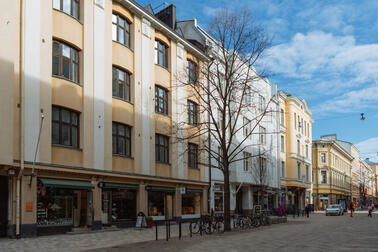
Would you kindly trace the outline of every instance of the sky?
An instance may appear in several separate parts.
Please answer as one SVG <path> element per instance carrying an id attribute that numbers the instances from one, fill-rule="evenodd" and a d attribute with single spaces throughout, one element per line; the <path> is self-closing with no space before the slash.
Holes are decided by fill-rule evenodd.
<path id="1" fill-rule="evenodd" d="M 378 0 L 345 0 L 341 1 L 297 0 L 241 0 L 237 1 L 221 0 L 173 0 L 169 1 L 151 0 L 136 0 L 141 5 L 151 4 L 156 11 L 162 8 L 164 2 L 176 5 L 177 20 L 196 18 L 199 25 L 206 29 L 213 16 L 222 8 L 237 10 L 244 8 L 249 8 L 254 16 L 257 24 L 262 27 L 273 40 L 273 44 L 266 52 L 260 63 L 269 74 L 269 80 L 277 85 L 279 89 L 306 100 L 312 113 L 313 122 L 313 139 L 319 139 L 320 135 L 337 134 L 338 139 L 356 144 L 363 158 L 368 157 L 372 160 L 378 162 L 378 14 Z M 360 120 L 360 113 L 364 113 L 365 120 Z"/>

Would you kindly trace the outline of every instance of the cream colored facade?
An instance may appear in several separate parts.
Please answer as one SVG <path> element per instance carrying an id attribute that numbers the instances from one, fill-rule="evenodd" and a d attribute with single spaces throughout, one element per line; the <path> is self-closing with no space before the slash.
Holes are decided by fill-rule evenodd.
<path id="1" fill-rule="evenodd" d="M 372 195 L 373 201 L 375 205 L 378 205 L 378 182 L 377 184 L 378 176 L 378 163 L 376 162 L 370 161 L 370 159 L 365 159 L 365 162 L 370 166 L 372 173 L 372 191 L 373 189 Z"/>
<path id="2" fill-rule="evenodd" d="M 9 236 L 33 236 L 38 234 L 68 230 L 60 228 L 66 222 L 60 217 L 55 218 L 55 223 L 60 222 L 61 226 L 38 221 L 41 215 L 47 215 L 48 207 L 43 207 L 39 198 L 49 194 L 60 195 L 67 191 L 65 207 L 72 210 L 70 228 L 80 226 L 99 228 L 104 224 L 112 224 L 113 214 L 103 209 L 107 198 L 104 194 L 106 187 L 110 193 L 120 191 L 134 199 L 129 203 L 124 198 L 121 204 L 134 204 L 133 220 L 120 223 L 120 225 L 132 225 L 137 213 L 141 211 L 148 215 L 158 215 L 155 219 L 189 217 L 207 212 L 207 196 L 208 178 L 207 169 L 203 164 L 194 169 L 189 168 L 184 144 L 178 142 L 174 134 L 176 125 L 187 112 L 187 95 L 191 88 L 179 88 L 177 77 L 186 71 L 187 59 L 194 61 L 200 66 L 206 58 L 202 52 L 182 38 L 165 24 L 133 1 L 123 0 L 110 0 L 78 1 L 80 13 L 77 18 L 54 7 L 52 1 L 9 1 L 0 3 L 0 33 L 4 39 L 0 51 L 0 73 L 2 80 L 0 87 L 0 113 L 3 119 L 0 123 L 0 178 L 7 192 L 0 195 L 1 203 L 8 202 L 2 210 L 6 211 L 6 228 Z M 77 148 L 52 143 L 52 106 L 71 110 L 79 115 L 78 132 L 79 144 Z M 77 83 L 52 74 L 53 41 L 59 41 L 78 51 L 79 59 L 79 78 Z M 130 127 L 131 156 L 112 155 L 112 125 L 113 121 Z M 130 74 L 130 101 L 125 101 L 112 96 L 112 67 L 116 67 Z M 130 45 L 126 46 L 112 39 L 112 14 L 118 14 L 130 24 Z M 169 137 L 169 162 L 161 163 L 155 161 L 155 134 L 161 134 Z M 155 113 L 155 84 L 168 90 L 168 115 Z M 167 45 L 167 68 L 154 63 L 154 55 L 155 39 Z M 151 201 L 155 194 L 161 193 L 161 212 Z M 57 216 L 62 205 L 53 208 Z M 200 145 L 200 139 L 192 139 L 193 143 Z M 43 121 L 39 144 L 38 142 L 39 130 Z M 36 162 L 32 173 L 34 157 Z"/>
<path id="3" fill-rule="evenodd" d="M 342 146 L 336 138 L 336 135 L 335 135 L 321 137 L 321 140 L 313 140 L 313 147 L 312 149 L 314 173 L 313 188 L 313 193 L 315 193 L 314 204 L 315 209 L 324 209 L 331 204 L 343 204 L 345 208 L 350 201 L 352 196 L 352 165 L 354 158 L 351 153 Z"/>
<path id="4" fill-rule="evenodd" d="M 283 202 L 286 206 L 295 205 L 300 209 L 304 209 L 305 205 L 311 203 L 310 195 L 312 176 L 312 158 L 311 154 L 312 142 L 312 125 L 313 121 L 311 117 L 312 114 L 307 105 L 306 101 L 281 91 L 279 92 L 280 108 L 280 132 L 279 136 L 280 140 L 280 164 L 281 188 L 284 192 L 284 196 L 285 202 Z"/>

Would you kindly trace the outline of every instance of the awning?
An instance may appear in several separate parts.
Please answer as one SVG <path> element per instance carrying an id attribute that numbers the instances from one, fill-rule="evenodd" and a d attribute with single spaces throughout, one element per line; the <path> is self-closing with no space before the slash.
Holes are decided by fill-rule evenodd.
<path id="1" fill-rule="evenodd" d="M 137 190 L 139 189 L 139 185 L 135 184 L 129 184 L 117 183 L 113 183 L 105 182 L 103 186 L 103 188 L 108 189 L 120 189 L 133 190 Z"/>
<path id="2" fill-rule="evenodd" d="M 148 191 L 157 192 L 162 192 L 173 193 L 177 190 L 176 189 L 175 187 L 170 187 L 154 186 L 147 186 L 144 188 Z"/>
<path id="3" fill-rule="evenodd" d="M 188 193 L 201 193 L 204 191 L 201 189 L 197 189 L 187 188 L 186 191 Z"/>
<path id="4" fill-rule="evenodd" d="M 39 178 L 39 179 L 43 184 L 43 185 L 47 187 L 63 188 L 72 189 L 87 190 L 91 190 L 95 187 L 88 181 L 74 180 L 61 179 L 47 178 Z"/>

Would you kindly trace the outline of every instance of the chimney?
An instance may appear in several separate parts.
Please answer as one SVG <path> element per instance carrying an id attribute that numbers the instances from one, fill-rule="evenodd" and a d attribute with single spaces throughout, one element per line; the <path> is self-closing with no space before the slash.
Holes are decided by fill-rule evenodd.
<path id="1" fill-rule="evenodd" d="M 176 9 L 175 5 L 172 4 L 155 14 L 155 16 L 163 22 L 172 29 L 175 30 L 176 22 Z"/>

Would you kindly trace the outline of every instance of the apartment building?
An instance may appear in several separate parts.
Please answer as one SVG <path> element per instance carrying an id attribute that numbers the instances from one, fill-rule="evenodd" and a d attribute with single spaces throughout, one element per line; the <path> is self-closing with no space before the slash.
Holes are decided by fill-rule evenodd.
<path id="1" fill-rule="evenodd" d="M 131 0 L 54 0 L 48 1 L 34 0 L 30 1 L 3 1 L 0 5 L 1 18 L 0 33 L 4 39 L 0 51 L 0 72 L 2 79 L 0 90 L 0 113 L 3 119 L 0 123 L 0 211 L 1 235 L 24 237 L 68 231 L 75 227 L 90 227 L 97 230 L 104 225 L 135 226 L 135 219 L 139 211 L 156 219 L 166 219 L 192 217 L 207 212 L 208 169 L 197 161 L 201 143 L 199 138 L 195 138 L 186 143 L 178 142 L 175 133 L 177 123 L 184 121 L 189 125 L 201 120 L 196 107 L 200 101 L 186 99 L 191 87 L 180 88 L 176 77 L 187 71 L 187 65 L 191 65 L 188 71 L 193 75 L 206 59 L 205 55 L 197 48 L 177 34 L 168 20 Z"/>
<path id="2" fill-rule="evenodd" d="M 372 197 L 373 199 L 373 203 L 376 205 L 378 205 L 378 186 L 377 182 L 378 176 L 378 162 L 375 162 L 371 160 L 368 158 L 366 158 L 365 161 L 370 167 L 372 172 L 372 181 L 373 193 Z"/>
<path id="3" fill-rule="evenodd" d="M 358 154 L 358 150 L 350 143 L 344 141 L 338 140 L 336 135 L 326 135 L 328 136 L 323 136 L 318 140 L 313 140 L 313 146 L 312 150 L 313 154 L 314 180 L 313 184 L 314 200 L 315 209 L 324 209 L 331 204 L 342 204 L 345 208 L 352 199 L 352 187 L 353 185 L 352 180 L 353 174 L 352 170 L 354 158 L 354 155 Z"/>
<path id="4" fill-rule="evenodd" d="M 297 97 L 279 90 L 280 112 L 280 129 L 279 133 L 280 143 L 280 173 L 282 194 L 281 201 L 285 206 L 295 205 L 299 209 L 304 210 L 305 205 L 311 203 L 312 171 L 312 157 L 311 153 L 312 143 L 312 125 L 313 121 L 311 117 L 312 114 L 305 100 Z"/>
<path id="5" fill-rule="evenodd" d="M 230 209 L 232 213 L 251 213 L 255 205 L 259 205 L 268 208 L 278 207 L 278 198 L 280 186 L 279 179 L 279 150 L 278 152 L 279 141 L 277 135 L 279 124 L 278 101 L 277 86 L 266 79 L 258 77 L 255 71 L 256 79 L 249 75 L 249 79 L 254 79 L 250 84 L 251 93 L 244 97 L 248 109 L 244 109 L 242 116 L 239 117 L 236 127 L 244 129 L 239 131 L 233 139 L 234 146 L 238 146 L 243 150 L 235 159 L 240 160 L 230 164 Z M 202 48 L 211 48 L 212 59 L 219 62 L 222 61 L 222 49 L 220 43 L 206 32 L 202 27 L 198 25 L 196 19 L 176 21 L 176 30 L 181 33 L 188 40 Z M 219 160 L 213 156 L 210 162 L 211 168 L 209 200 L 209 207 L 216 213 L 222 213 L 224 209 L 224 177 L 222 172 L 218 167 L 220 164 Z M 211 151 L 217 153 L 220 157 L 221 149 L 218 142 L 214 139 L 210 139 Z M 266 114 L 257 127 L 255 127 L 256 119 L 266 110 Z M 216 63 L 210 66 L 210 72 L 216 72 L 216 65 L 223 65 Z M 245 69 L 241 68 L 237 70 L 241 79 Z M 213 110 L 213 114 L 219 115 L 220 111 Z M 264 187 L 264 193 L 259 192 L 260 187 Z M 254 127 L 254 133 L 248 136 Z M 215 103 L 213 107 L 218 108 Z M 263 171 L 259 174 L 258 170 Z M 244 143 L 239 146 L 242 141 Z"/>

